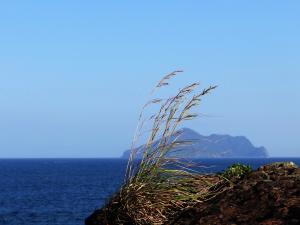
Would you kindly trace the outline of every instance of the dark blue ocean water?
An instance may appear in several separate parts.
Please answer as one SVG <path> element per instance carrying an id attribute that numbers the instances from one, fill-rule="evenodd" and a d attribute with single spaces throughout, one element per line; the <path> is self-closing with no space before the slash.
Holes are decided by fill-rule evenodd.
<path id="1" fill-rule="evenodd" d="M 75 225 L 84 224 L 84 219 L 97 208 L 101 207 L 109 197 L 118 189 L 123 179 L 123 175 L 126 165 L 126 161 L 119 159 L 0 159 L 0 225 Z M 215 172 L 223 170 L 232 163 L 239 162 L 250 165 L 255 168 L 266 163 L 278 161 L 293 161 L 300 166 L 300 158 L 271 158 L 267 159 L 210 159 L 200 160 L 202 165 L 208 166 L 201 169 L 206 172 Z"/>

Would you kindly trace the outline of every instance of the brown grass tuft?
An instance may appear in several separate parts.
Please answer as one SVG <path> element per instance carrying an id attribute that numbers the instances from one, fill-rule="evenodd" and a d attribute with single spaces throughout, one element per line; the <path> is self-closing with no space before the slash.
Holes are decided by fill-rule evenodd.
<path id="1" fill-rule="evenodd" d="M 185 145 L 190 143 L 180 139 L 181 132 L 177 131 L 179 126 L 185 121 L 193 119 L 197 117 L 197 113 L 193 112 L 194 108 L 199 105 L 203 97 L 216 88 L 216 86 L 210 86 L 200 91 L 196 91 L 200 84 L 196 82 L 182 88 L 173 96 L 166 99 L 154 98 L 147 102 L 143 108 L 140 115 L 136 133 L 133 140 L 131 153 L 128 162 L 124 184 L 117 196 L 113 198 L 108 206 L 114 214 L 124 218 L 130 218 L 132 224 L 163 224 L 178 212 L 186 207 L 202 201 L 214 195 L 214 185 L 219 181 L 191 170 L 190 165 L 171 155 L 172 151 L 177 151 L 179 146 Z M 144 127 L 146 123 L 151 125 L 147 141 L 142 151 L 134 146 L 138 140 L 144 133 Z M 182 71 L 174 71 L 161 79 L 155 87 L 153 93 L 163 87 L 169 85 L 170 80 Z M 144 112 L 150 105 L 154 105 L 158 106 L 158 112 L 153 115 L 149 118 L 144 118 Z M 159 143 L 155 145 L 154 142 L 160 137 Z M 118 206 L 118 211 L 113 205 Z M 122 219 L 119 219 L 122 224 Z M 141 159 L 138 158 L 142 155 Z"/>

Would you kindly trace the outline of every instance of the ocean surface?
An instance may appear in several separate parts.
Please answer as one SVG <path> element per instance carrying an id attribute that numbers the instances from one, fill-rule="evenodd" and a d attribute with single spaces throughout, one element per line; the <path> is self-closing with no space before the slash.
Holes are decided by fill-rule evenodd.
<path id="1" fill-rule="evenodd" d="M 102 206 L 113 193 L 118 190 L 123 180 L 123 176 L 126 165 L 126 161 L 122 159 L 0 159 L 0 225 L 80 225 L 84 224 L 84 219 L 96 209 Z M 199 160 L 200 164 L 206 166 L 200 168 L 204 172 L 216 172 L 221 171 L 231 164 L 238 162 L 250 165 L 255 168 L 266 163 L 284 161 L 293 161 L 300 166 L 300 158 L 270 158 L 266 159 L 207 159 Z"/>

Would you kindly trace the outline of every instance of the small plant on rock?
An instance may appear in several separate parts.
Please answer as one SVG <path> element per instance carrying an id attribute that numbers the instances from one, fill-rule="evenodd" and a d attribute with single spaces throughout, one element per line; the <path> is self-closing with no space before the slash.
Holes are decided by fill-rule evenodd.
<path id="1" fill-rule="evenodd" d="M 221 177 L 225 178 L 227 180 L 232 181 L 240 179 L 246 174 L 252 171 L 252 168 L 250 166 L 241 164 L 242 163 L 235 163 L 237 164 L 233 164 L 226 169 L 221 175 Z"/>

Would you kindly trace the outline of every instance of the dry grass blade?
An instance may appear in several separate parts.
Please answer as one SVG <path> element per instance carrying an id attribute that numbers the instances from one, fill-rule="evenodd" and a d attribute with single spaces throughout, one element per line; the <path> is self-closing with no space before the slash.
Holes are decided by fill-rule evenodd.
<path id="1" fill-rule="evenodd" d="M 191 111 L 201 102 L 202 97 L 206 95 L 216 88 L 216 86 L 211 86 L 197 93 L 198 83 L 193 83 L 182 88 L 173 96 L 164 100 L 160 98 L 154 98 L 145 104 L 141 112 L 138 125 L 126 171 L 125 182 L 118 196 L 118 200 L 119 208 L 126 217 L 131 219 L 133 224 L 163 224 L 177 212 L 187 206 L 199 202 L 203 201 L 213 194 L 209 191 L 215 181 L 205 179 L 192 169 L 190 163 L 182 162 L 179 158 L 171 156 L 183 146 L 192 142 L 181 139 L 181 132 L 177 132 L 178 128 L 184 121 L 196 118 L 197 114 Z M 148 122 L 152 124 L 146 144 L 141 148 L 135 148 L 134 144 L 143 132 L 143 125 Z M 159 108 L 157 113 L 151 116 L 149 120 L 143 118 L 145 109 L 152 104 L 157 104 Z M 180 71 L 175 71 L 163 77 L 155 87 L 155 89 L 168 85 L 168 80 L 177 75 Z M 159 137 L 161 141 L 155 142 Z"/>
<path id="2" fill-rule="evenodd" d="M 174 77 L 178 75 L 178 74 L 184 72 L 181 70 L 176 70 L 164 76 L 158 83 L 154 88 L 151 93 L 152 93 L 158 88 L 169 85 L 168 80 L 169 80 Z"/>
<path id="3" fill-rule="evenodd" d="M 159 82 L 156 87 L 161 87 L 163 86 L 168 85 L 170 84 L 165 81 L 167 81 L 173 77 L 174 77 L 179 73 L 184 72 L 181 70 L 178 70 L 174 71 L 169 74 L 168 74 L 162 78 Z"/>

